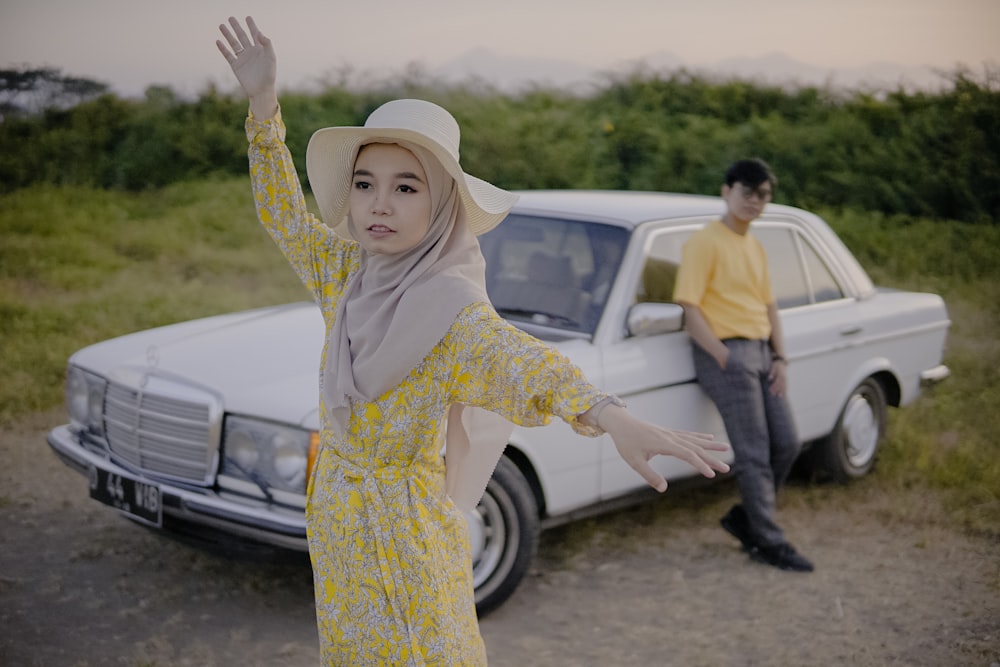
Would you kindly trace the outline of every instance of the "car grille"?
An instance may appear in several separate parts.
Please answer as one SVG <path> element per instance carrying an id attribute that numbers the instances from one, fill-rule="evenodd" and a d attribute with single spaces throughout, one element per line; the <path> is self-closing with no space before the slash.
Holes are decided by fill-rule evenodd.
<path id="1" fill-rule="evenodd" d="M 184 393 L 179 385 L 169 383 L 171 387 L 147 388 L 139 389 L 112 382 L 108 385 L 104 410 L 105 432 L 110 450 L 115 457 L 148 473 L 199 483 L 206 483 L 212 473 L 210 469 L 215 453 L 212 403 L 208 400 L 189 399 L 170 394 Z M 171 389 L 167 393 L 156 389 Z"/>

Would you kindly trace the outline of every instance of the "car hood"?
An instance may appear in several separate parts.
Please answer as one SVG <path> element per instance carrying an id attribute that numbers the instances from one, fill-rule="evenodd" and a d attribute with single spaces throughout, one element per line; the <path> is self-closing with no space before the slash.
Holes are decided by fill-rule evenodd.
<path id="1" fill-rule="evenodd" d="M 82 349 L 71 357 L 70 363 L 112 380 L 128 382 L 148 374 L 173 379 L 224 397 L 224 411 L 318 428 L 318 370 L 325 326 L 319 310 L 311 301 L 209 317 L 147 330 L 104 341 Z"/>
<path id="2" fill-rule="evenodd" d="M 318 372 L 325 328 L 320 310 L 310 301 L 203 318 L 142 331 L 111 339 L 81 349 L 70 358 L 70 363 L 114 381 L 131 386 L 143 386 L 147 376 L 161 377 L 208 392 L 222 400 L 225 412 L 251 416 L 318 429 Z M 578 340 L 559 340 L 535 331 L 537 336 L 559 348 L 586 371 L 592 370 L 593 349 L 589 342 Z"/>

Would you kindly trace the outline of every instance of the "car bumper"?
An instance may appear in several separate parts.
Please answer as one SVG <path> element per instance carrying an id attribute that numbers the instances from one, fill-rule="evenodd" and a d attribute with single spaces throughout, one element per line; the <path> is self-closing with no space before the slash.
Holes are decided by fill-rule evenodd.
<path id="1" fill-rule="evenodd" d="M 111 472 L 136 478 L 143 482 L 159 486 L 165 525 L 174 525 L 194 535 L 213 535 L 219 532 L 265 544 L 302 551 L 307 549 L 304 511 L 228 494 L 224 495 L 209 489 L 186 489 L 163 481 L 146 478 L 132 470 L 122 468 L 101 455 L 82 446 L 66 424 L 49 431 L 47 442 L 65 464 L 86 476 L 93 467 L 100 467 Z"/>
<path id="2" fill-rule="evenodd" d="M 938 383 L 944 380 L 950 376 L 950 369 L 945 365 L 942 364 L 926 370 L 920 373 L 920 382 L 921 386 L 930 386 Z"/>

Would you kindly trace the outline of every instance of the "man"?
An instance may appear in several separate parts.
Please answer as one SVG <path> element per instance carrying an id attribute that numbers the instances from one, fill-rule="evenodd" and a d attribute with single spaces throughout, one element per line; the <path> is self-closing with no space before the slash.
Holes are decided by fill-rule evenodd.
<path id="1" fill-rule="evenodd" d="M 727 169 L 721 193 L 726 205 L 725 215 L 692 235 L 684 247 L 673 298 L 685 308 L 685 327 L 693 342 L 692 348 L 698 381 L 720 411 L 733 449 L 736 473 L 742 504 L 735 505 L 721 520 L 723 528 L 737 538 L 753 560 L 791 571 L 813 571 L 813 564 L 793 548 L 774 519 L 776 492 L 786 479 L 801 447 L 785 394 L 787 386 L 784 342 L 763 246 L 748 230 L 772 197 L 777 180 L 768 165 L 760 159 L 738 160 Z"/>

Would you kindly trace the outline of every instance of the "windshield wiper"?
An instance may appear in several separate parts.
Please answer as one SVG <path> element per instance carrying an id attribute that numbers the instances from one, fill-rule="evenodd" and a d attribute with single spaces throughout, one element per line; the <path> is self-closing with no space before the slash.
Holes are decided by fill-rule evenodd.
<path id="1" fill-rule="evenodd" d="M 527 319 L 535 322 L 537 317 L 543 317 L 550 321 L 554 321 L 567 326 L 575 328 L 579 328 L 580 324 L 571 318 L 560 314 L 530 309 L 502 307 L 496 307 L 497 313 L 504 317 L 515 317 Z M 548 324 L 552 322 L 541 322 L 541 324 Z"/>

